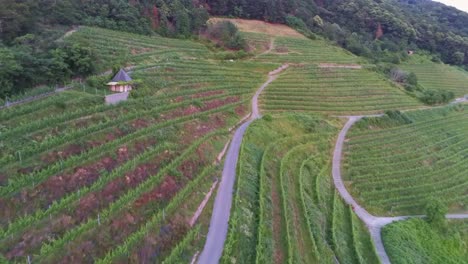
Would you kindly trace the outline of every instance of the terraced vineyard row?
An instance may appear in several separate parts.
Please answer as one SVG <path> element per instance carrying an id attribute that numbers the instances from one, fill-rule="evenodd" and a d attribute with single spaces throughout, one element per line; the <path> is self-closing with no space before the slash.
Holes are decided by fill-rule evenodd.
<path id="1" fill-rule="evenodd" d="M 419 107 L 422 105 L 415 99 L 410 97 L 400 90 L 381 78 L 377 74 L 367 70 L 351 69 L 325 68 L 319 68 L 315 66 L 292 67 L 269 87 L 261 98 L 261 104 L 263 109 L 267 111 L 301 111 L 320 112 L 334 114 L 361 114 L 378 113 L 384 110 L 395 109 L 406 109 Z"/>
<path id="2" fill-rule="evenodd" d="M 403 124 L 397 120 L 393 120 L 389 117 L 366 119 L 358 122 L 351 130 L 346 151 L 345 176 L 349 182 L 352 193 L 357 197 L 366 208 L 377 214 L 389 214 L 393 215 L 420 214 L 424 212 L 424 207 L 430 198 L 436 198 L 449 205 L 452 211 L 466 211 L 468 199 L 467 186 L 468 179 L 466 172 L 468 168 L 466 162 L 468 146 L 468 117 L 463 106 L 453 106 L 439 109 L 407 112 L 408 124 Z"/>
<path id="3" fill-rule="evenodd" d="M 270 52 L 259 56 L 255 59 L 259 61 L 270 62 L 305 63 L 356 63 L 362 60 L 358 57 L 340 48 L 333 46 L 329 43 L 323 40 L 311 40 L 304 37 L 274 37 L 274 49 Z M 252 34 L 247 35 L 252 37 Z"/>
<path id="4" fill-rule="evenodd" d="M 427 89 L 444 90 L 455 92 L 454 93 L 456 97 L 462 97 L 468 93 L 468 73 L 448 65 L 438 64 L 425 60 L 420 63 L 410 60 L 410 62 L 402 65 L 402 68 L 407 71 L 414 72 L 418 79 L 418 83 Z"/>
<path id="5" fill-rule="evenodd" d="M 72 35 L 71 41 L 87 40 L 101 59 L 99 66 L 104 70 L 115 63 L 114 56 L 122 51 L 123 59 L 134 64 L 132 77 L 140 82 L 143 88 L 135 90 L 133 99 L 115 106 L 105 106 L 101 96 L 83 92 L 79 89 L 64 92 L 36 102 L 7 109 L 0 113 L 2 127 L 0 137 L 2 148 L 0 159 L 0 259 L 18 262 L 66 262 L 163 262 L 172 263 L 189 262 L 192 255 L 201 247 L 209 219 L 207 213 L 203 213 L 199 227 L 189 227 L 189 221 L 220 170 L 212 165 L 227 140 L 229 128 L 247 114 L 247 106 L 253 91 L 275 65 L 254 64 L 247 62 L 231 63 L 206 59 L 212 55 L 201 45 L 194 42 L 143 36 L 84 27 Z"/>
<path id="6" fill-rule="evenodd" d="M 330 175 L 330 159 L 329 152 L 337 129 L 319 117 L 313 117 L 302 115 L 286 115 L 276 117 L 271 121 L 263 119 L 253 123 L 247 132 L 243 142 L 235 201 L 222 263 L 335 263 L 335 258 L 344 263 L 374 263 L 378 262 L 369 236 L 365 228 L 357 219 L 350 208 L 345 205 L 334 190 Z"/>

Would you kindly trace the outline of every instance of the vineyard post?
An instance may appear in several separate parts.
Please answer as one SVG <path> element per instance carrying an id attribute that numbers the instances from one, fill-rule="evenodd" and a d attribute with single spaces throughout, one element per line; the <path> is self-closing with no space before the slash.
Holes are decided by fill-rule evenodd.
<path id="1" fill-rule="evenodd" d="M 22 163 L 21 151 L 17 151 L 17 153 L 20 163 Z"/>
<path id="2" fill-rule="evenodd" d="M 27 259 L 28 264 L 31 264 L 31 260 L 29 255 L 28 254 Z"/>
<path id="3" fill-rule="evenodd" d="M 101 225 L 100 216 L 100 214 L 98 214 L 98 219 L 97 217 L 98 225 Z"/>

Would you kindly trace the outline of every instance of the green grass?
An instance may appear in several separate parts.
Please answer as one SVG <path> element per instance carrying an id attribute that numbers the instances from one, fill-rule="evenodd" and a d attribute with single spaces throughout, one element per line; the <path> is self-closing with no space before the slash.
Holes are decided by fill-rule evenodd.
<path id="1" fill-rule="evenodd" d="M 434 63 L 422 57 L 415 57 L 407 63 L 401 65 L 402 68 L 407 71 L 414 72 L 418 79 L 418 83 L 427 89 L 443 90 L 455 92 L 454 93 L 456 97 L 462 97 L 468 93 L 468 72 L 448 65 L 442 64 Z"/>
<path id="2" fill-rule="evenodd" d="M 348 136 L 349 140 L 346 146 L 345 154 L 344 177 L 349 183 L 352 192 L 366 208 L 377 214 L 389 214 L 393 215 L 412 214 L 421 214 L 429 198 L 434 197 L 447 203 L 452 211 L 463 211 L 467 209 L 467 166 L 466 161 L 468 146 L 467 138 L 468 134 L 468 117 L 465 109 L 461 106 L 408 112 L 405 114 L 413 122 L 409 124 L 403 124 L 388 117 L 365 119 L 357 123 L 351 130 Z"/>
<path id="3" fill-rule="evenodd" d="M 410 97 L 398 88 L 393 86 L 382 77 L 375 73 L 364 69 L 322 69 L 315 66 L 304 66 L 302 67 L 293 67 L 289 69 L 267 88 L 265 92 L 261 97 L 261 106 L 266 111 L 295 111 L 318 112 L 333 114 L 337 115 L 341 114 L 348 115 L 379 113 L 385 110 L 396 109 L 405 109 L 421 107 L 421 104 L 415 99 Z"/>
<path id="4" fill-rule="evenodd" d="M 383 240 L 388 254 L 392 263 L 399 264 L 434 263 L 468 263 L 468 253 L 467 249 L 468 237 L 468 221 L 458 220 L 449 221 L 448 226 L 445 231 L 433 227 L 421 219 L 412 219 L 405 221 L 399 222 L 386 226 L 383 230 Z"/>
<path id="5" fill-rule="evenodd" d="M 334 263 L 336 258 L 345 263 L 359 263 L 357 255 L 374 263 L 378 263 L 370 238 L 363 225 L 335 193 L 331 179 L 330 154 L 339 125 L 338 120 L 328 121 L 319 116 L 310 116 L 303 114 L 286 114 L 276 116 L 270 121 L 263 119 L 254 122 L 247 131 L 243 143 L 238 171 L 237 189 L 227 241 L 222 263 Z"/>
<path id="6" fill-rule="evenodd" d="M 312 40 L 305 38 L 281 37 L 274 37 L 274 48 L 271 52 L 258 56 L 256 60 L 265 62 L 298 63 L 357 63 L 363 61 L 362 59 L 324 40 Z M 253 35 L 252 33 L 247 36 L 247 38 Z"/>

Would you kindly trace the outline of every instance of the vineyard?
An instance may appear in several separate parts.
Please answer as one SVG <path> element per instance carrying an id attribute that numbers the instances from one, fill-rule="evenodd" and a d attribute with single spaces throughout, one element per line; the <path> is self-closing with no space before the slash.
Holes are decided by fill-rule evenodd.
<path id="1" fill-rule="evenodd" d="M 132 100 L 115 106 L 103 105 L 102 90 L 89 87 L 84 83 L 79 87 L 38 101 L 0 111 L 2 149 L 0 159 L 0 252 L 5 260 L 17 262 L 85 262 L 94 261 L 99 263 L 120 262 L 155 262 L 173 263 L 188 262 L 203 243 L 203 233 L 207 230 L 210 212 L 206 208 L 195 227 L 189 226 L 189 221 L 220 172 L 219 166 L 213 164 L 228 140 L 230 128 L 248 113 L 247 105 L 254 90 L 265 78 L 267 72 L 277 66 L 246 62 L 234 63 L 219 61 L 202 45 L 189 41 L 142 36 L 94 28 L 83 27 L 64 41 L 88 41 L 98 56 L 98 66 L 103 70 L 123 60 L 132 68 L 132 77 L 140 82 L 143 88 L 134 92 Z"/>
<path id="2" fill-rule="evenodd" d="M 467 139 L 468 116 L 463 106 L 453 106 L 430 110 L 407 112 L 399 117 L 387 116 L 380 118 L 367 118 L 360 121 L 351 129 L 346 151 L 345 176 L 354 197 L 358 197 L 361 202 L 371 211 L 378 214 L 403 215 L 424 213 L 424 208 L 429 198 L 439 199 L 450 206 L 451 211 L 467 211 L 467 171 L 466 157 L 468 148 Z"/>
<path id="3" fill-rule="evenodd" d="M 320 112 L 338 115 L 343 114 L 349 115 L 378 113 L 385 110 L 396 109 L 407 109 L 420 107 L 422 105 L 415 99 L 410 97 L 375 73 L 364 69 L 330 68 L 320 68 L 316 66 L 303 66 L 291 68 L 267 89 L 261 98 L 262 108 L 267 111 L 297 111 Z"/>
<path id="4" fill-rule="evenodd" d="M 439 64 L 431 62 L 429 60 L 422 58 L 415 58 L 408 63 L 402 65 L 402 68 L 407 71 L 414 72 L 418 79 L 418 83 L 427 89 L 443 90 L 452 91 L 456 97 L 462 97 L 468 93 L 468 73 L 451 66 L 443 64 Z"/>
<path id="5" fill-rule="evenodd" d="M 344 204 L 335 190 L 330 176 L 331 172 L 329 152 L 333 145 L 333 138 L 340 124 L 337 120 L 329 122 L 318 116 L 294 115 L 289 114 L 272 118 L 268 117 L 254 123 L 246 134 L 241 151 L 239 172 L 229 231 L 224 253 L 221 263 L 335 263 L 335 259 L 347 263 L 378 263 L 367 231 L 348 206 Z"/>
<path id="6" fill-rule="evenodd" d="M 205 244 L 217 190 L 223 171 L 223 156 L 236 128 L 250 115 L 252 98 L 259 87 L 265 88 L 259 102 L 263 118 L 252 122 L 243 139 L 239 156 L 232 208 L 221 263 L 380 263 L 368 229 L 351 207 L 343 201 L 332 180 L 332 154 L 336 138 L 345 123 L 341 116 L 388 113 L 380 117 L 363 118 L 353 126 L 347 136 L 343 167 L 346 186 L 359 203 L 375 215 L 391 215 L 422 214 L 428 198 L 437 198 L 450 206 L 450 212 L 467 212 L 467 183 L 468 117 L 463 106 L 452 106 L 421 110 L 422 103 L 369 67 L 368 62 L 322 39 L 308 39 L 289 27 L 255 21 L 234 19 L 249 47 L 244 59 L 225 59 L 238 52 L 214 47 L 201 40 L 184 40 L 134 34 L 83 26 L 59 40 L 89 46 L 96 57 L 95 65 L 99 73 L 64 90 L 33 101 L 0 110 L 0 263 L 192 263 L 199 256 Z M 416 73 L 420 84 L 431 89 L 446 88 L 461 96 L 466 93 L 466 73 L 444 65 L 412 62 L 401 66 Z M 417 256 L 400 241 L 418 240 L 424 233 L 424 227 L 409 234 L 405 230 L 418 223 L 414 219 L 386 226 L 383 230 L 392 260 L 402 255 Z M 103 97 L 111 92 L 105 86 L 116 68 L 125 68 L 135 82 L 129 100 L 115 105 L 106 105 Z M 462 235 L 466 244 L 466 223 L 450 226 Z M 54 91 L 51 86 L 36 91 Z M 424 244 L 417 252 L 428 250 Z"/>

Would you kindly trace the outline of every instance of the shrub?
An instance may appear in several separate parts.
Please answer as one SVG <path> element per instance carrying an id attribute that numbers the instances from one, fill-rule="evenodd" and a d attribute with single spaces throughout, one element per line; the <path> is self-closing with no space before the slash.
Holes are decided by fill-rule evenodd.
<path id="1" fill-rule="evenodd" d="M 426 206 L 426 221 L 432 226 L 437 228 L 441 228 L 445 226 L 446 224 L 446 220 L 445 216 L 448 210 L 446 205 L 444 204 L 439 200 L 435 199 L 431 199 Z"/>
<path id="2" fill-rule="evenodd" d="M 389 111 L 385 111 L 385 115 L 389 117 L 391 119 L 397 121 L 402 124 L 409 124 L 413 123 L 413 119 L 412 121 L 407 115 L 403 113 L 398 110 L 387 110 Z"/>
<path id="3" fill-rule="evenodd" d="M 263 119 L 268 122 L 271 122 L 273 119 L 271 115 L 270 114 L 266 114 L 268 115 L 263 116 Z"/>
<path id="4" fill-rule="evenodd" d="M 243 50 L 238 50 L 240 51 L 231 52 L 225 51 L 227 52 L 219 52 L 215 54 L 215 58 L 222 60 L 237 60 L 242 59 L 248 57 L 252 55 L 251 53 L 248 53 Z"/>
<path id="5" fill-rule="evenodd" d="M 418 99 L 422 101 L 423 103 L 431 105 L 438 104 L 448 103 L 449 102 L 455 98 L 455 94 L 454 93 L 450 91 L 438 90 L 434 90 L 422 89 L 418 95 Z"/>
<path id="6" fill-rule="evenodd" d="M 109 80 L 109 76 L 105 75 L 101 76 L 93 76 L 89 77 L 86 81 L 86 83 L 89 87 L 97 89 L 102 89 L 106 88 L 106 84 Z"/>
<path id="7" fill-rule="evenodd" d="M 241 36 L 237 28 L 232 22 L 228 21 L 222 21 L 217 23 L 211 24 L 207 27 L 206 33 L 210 39 L 217 41 L 220 46 L 230 49 L 239 50 L 244 50 L 247 46 L 245 39 Z"/>
<path id="8" fill-rule="evenodd" d="M 315 39 L 317 38 L 315 34 L 310 31 L 307 26 L 302 19 L 299 18 L 291 15 L 289 15 L 286 17 L 286 21 L 287 25 L 293 28 L 300 33 L 309 38 L 314 40 Z M 323 26 L 323 22 L 319 16 L 318 18 L 316 18 L 317 23 L 320 23 L 320 20 Z"/>

